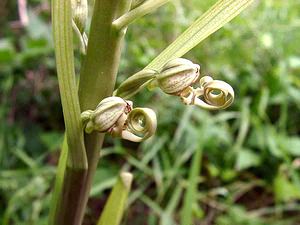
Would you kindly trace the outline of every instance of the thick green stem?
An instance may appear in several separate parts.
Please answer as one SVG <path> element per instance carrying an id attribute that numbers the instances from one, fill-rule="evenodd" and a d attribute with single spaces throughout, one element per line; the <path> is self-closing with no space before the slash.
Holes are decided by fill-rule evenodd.
<path id="1" fill-rule="evenodd" d="M 112 27 L 112 23 L 115 18 L 120 16 L 125 13 L 130 9 L 131 0 L 95 0 L 94 13 L 92 20 L 90 32 L 89 43 L 86 56 L 82 64 L 81 75 L 79 86 L 79 95 L 81 110 L 94 109 L 99 102 L 105 97 L 111 95 L 114 87 L 118 68 L 121 50 L 121 42 L 125 32 L 118 32 Z M 101 148 L 104 136 L 105 135 L 93 133 L 85 136 L 85 143 L 88 165 L 88 169 L 80 171 L 73 170 L 67 165 L 66 154 L 71 154 L 68 150 L 68 146 L 64 145 L 58 168 L 57 179 L 55 186 L 53 197 L 53 202 L 50 214 L 49 225 L 80 225 L 82 222 L 88 198 L 92 180 L 94 174 L 98 163 L 99 151 Z"/>
<path id="2" fill-rule="evenodd" d="M 57 213 L 56 221 L 55 225 L 67 225 L 65 224 L 80 225 L 81 223 L 80 212 L 85 209 L 85 207 L 77 203 L 82 201 L 82 194 L 85 189 L 84 189 L 87 172 L 86 170 L 75 170 L 67 166 L 65 170 L 64 183 L 62 190 L 62 195 L 60 200 L 62 204 L 60 204 Z"/>
<path id="3" fill-rule="evenodd" d="M 119 32 L 114 28 L 112 24 L 115 18 L 127 12 L 130 8 L 131 0 L 95 0 L 94 13 L 91 24 L 87 54 L 82 66 L 80 78 L 79 91 L 80 106 L 82 111 L 95 108 L 100 101 L 107 96 L 111 96 L 114 88 L 118 69 L 121 52 L 121 44 L 124 36 L 124 32 Z M 85 207 L 87 203 L 91 186 L 93 176 L 96 170 L 99 158 L 99 152 L 102 146 L 104 134 L 93 133 L 90 135 L 85 135 L 85 142 L 89 167 L 88 170 L 86 183 L 83 195 L 83 200 L 80 204 Z M 84 209 L 81 212 L 81 221 L 84 215 Z"/>
<path id="4" fill-rule="evenodd" d="M 82 222 L 88 197 L 88 193 L 90 189 L 91 181 L 97 166 L 99 151 L 90 152 L 94 154 L 89 154 L 89 163 L 94 159 L 96 160 L 89 166 L 89 170 L 85 170 L 79 171 L 70 169 L 67 164 L 68 147 L 65 140 L 62 149 L 61 153 L 58 167 L 58 171 L 56 175 L 55 187 L 53 193 L 50 211 L 49 220 L 49 225 L 65 225 L 63 224 L 80 225 Z M 88 137 L 91 139 L 86 141 L 88 144 L 86 149 L 92 149 L 93 146 L 101 146 L 103 141 L 104 135 L 99 136 L 99 138 L 93 137 L 94 133 Z"/>

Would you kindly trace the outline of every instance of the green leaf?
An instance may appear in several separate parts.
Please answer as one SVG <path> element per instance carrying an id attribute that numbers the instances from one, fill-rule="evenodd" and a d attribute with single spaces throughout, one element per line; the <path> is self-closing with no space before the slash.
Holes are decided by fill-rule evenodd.
<path id="1" fill-rule="evenodd" d="M 52 199 L 50 204 L 49 221 L 49 225 L 51 225 L 55 224 L 55 217 L 57 213 L 58 212 L 56 212 L 59 207 L 59 199 L 61 198 L 61 194 L 63 186 L 63 182 L 65 173 L 65 169 L 67 161 L 68 153 L 68 148 L 66 136 L 65 134 L 64 138 L 60 155 L 59 162 L 57 168 L 56 177 L 53 191 L 52 195 Z"/>
<path id="2" fill-rule="evenodd" d="M 66 130 L 66 134 L 69 152 L 68 151 L 69 158 L 68 162 L 72 168 L 87 168 L 87 159 L 85 147 L 84 145 L 82 125 L 80 116 L 81 112 L 80 108 L 75 75 L 73 47 L 73 37 L 71 21 L 72 21 L 71 2 L 62 0 L 52 0 L 52 15 L 55 52 L 57 69 L 57 74 L 62 105 Z"/>
<path id="3" fill-rule="evenodd" d="M 114 24 L 117 30 L 120 30 L 124 28 L 137 19 L 143 16 L 165 4 L 171 0 L 153 0 L 151 1 L 146 1 L 142 4 L 131 10 L 127 13 L 121 16 L 121 17 L 114 21 L 113 25 Z"/>
<path id="4" fill-rule="evenodd" d="M 300 138 L 295 136 L 288 137 L 284 135 L 280 135 L 282 136 L 278 136 L 277 142 L 278 140 L 278 145 L 283 149 L 289 154 L 293 156 L 300 156 Z"/>
<path id="5" fill-rule="evenodd" d="M 183 202 L 183 207 L 181 213 L 181 224 L 192 224 L 193 218 L 193 211 L 192 209 L 193 205 L 197 203 L 196 201 L 197 197 L 197 188 L 198 184 L 197 181 L 199 176 L 201 164 L 202 156 L 202 149 L 198 148 L 196 151 L 195 155 L 193 157 L 192 166 L 190 167 L 188 185 L 187 190 L 186 190 Z"/>
<path id="6" fill-rule="evenodd" d="M 180 197 L 182 192 L 182 186 L 178 185 L 175 189 L 172 194 L 172 196 L 167 205 L 166 208 L 161 215 L 160 224 L 161 225 L 174 225 L 175 223 L 173 218 L 174 212 L 175 214 L 175 209 L 176 209 L 180 201 Z"/>
<path id="7" fill-rule="evenodd" d="M 201 42 L 206 38 L 215 32 L 239 14 L 248 6 L 254 1 L 252 0 L 219 0 L 216 4 L 211 7 L 208 11 L 199 18 L 182 34 L 170 45 L 149 64 L 146 68 L 156 70 L 160 70 L 164 64 L 172 59 L 177 58 L 182 56 L 193 48 Z"/>
<path id="8" fill-rule="evenodd" d="M 236 164 L 236 169 L 238 170 L 242 170 L 246 169 L 250 167 L 256 166 L 260 164 L 260 160 L 259 156 L 252 152 L 252 151 L 245 149 L 239 149 Z"/>
<path id="9" fill-rule="evenodd" d="M 127 200 L 128 194 L 130 190 L 132 181 L 132 174 L 123 172 L 124 173 L 121 173 L 108 199 L 100 218 L 97 224 L 100 225 L 119 225 L 121 221 Z"/>
<path id="10" fill-rule="evenodd" d="M 11 63 L 11 60 L 12 62 L 15 55 L 15 50 L 12 41 L 9 39 L 1 39 L 0 42 L 0 64 Z"/>
<path id="11" fill-rule="evenodd" d="M 290 181 L 286 176 L 285 174 L 281 173 L 279 173 L 274 180 L 274 191 L 277 202 L 278 201 L 284 202 L 295 199 L 300 199 L 300 191 L 297 186 Z"/>
<path id="12" fill-rule="evenodd" d="M 56 132 L 45 132 L 40 134 L 40 138 L 42 142 L 47 148 L 49 151 L 53 151 L 57 150 L 62 146 L 64 135 L 62 133 Z"/>

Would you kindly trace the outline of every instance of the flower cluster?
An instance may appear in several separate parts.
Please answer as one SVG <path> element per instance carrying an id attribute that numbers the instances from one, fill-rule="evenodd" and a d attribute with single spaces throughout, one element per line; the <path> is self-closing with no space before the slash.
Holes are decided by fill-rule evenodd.
<path id="1" fill-rule="evenodd" d="M 158 87 L 165 93 L 170 95 L 179 96 L 182 102 L 187 105 L 194 105 L 208 110 L 224 109 L 230 106 L 234 99 L 234 92 L 232 87 L 224 81 L 216 80 L 209 76 L 204 76 L 200 79 L 200 66 L 186 59 L 180 58 L 172 60 L 165 64 L 160 72 L 156 72 L 151 70 L 143 70 L 126 80 L 115 93 L 120 96 L 131 96 L 130 92 L 135 93 L 146 85 L 153 87 Z M 152 136 L 155 132 L 157 124 L 156 115 L 154 111 L 148 108 L 137 108 L 133 109 L 133 103 L 120 97 L 113 96 L 103 99 L 96 108 L 95 110 L 87 110 L 81 114 L 86 133 L 91 133 L 92 131 L 107 132 L 115 137 L 119 137 L 136 142 L 142 141 Z"/>

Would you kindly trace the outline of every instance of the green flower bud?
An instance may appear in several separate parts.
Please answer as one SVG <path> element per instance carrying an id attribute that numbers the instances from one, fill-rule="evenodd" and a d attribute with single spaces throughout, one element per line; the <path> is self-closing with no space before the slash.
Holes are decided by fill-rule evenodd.
<path id="1" fill-rule="evenodd" d="M 170 61 L 164 66 L 161 72 L 157 75 L 156 80 L 157 84 L 165 93 L 173 95 L 179 95 L 186 89 L 196 82 L 199 78 L 200 74 L 200 66 L 197 64 L 195 64 L 190 61 L 186 59 L 181 58 L 177 58 Z"/>
<path id="2" fill-rule="evenodd" d="M 109 97 L 102 100 L 99 104 L 94 111 L 90 110 L 84 111 L 81 115 L 82 120 L 85 126 L 85 133 L 91 133 L 92 131 L 105 132 L 111 132 L 114 128 L 118 126 L 120 122 L 122 127 L 123 126 L 127 117 L 124 120 L 124 116 L 130 112 L 132 108 L 132 101 L 126 101 L 119 97 Z M 123 119 L 123 125 L 122 123 Z"/>
<path id="3" fill-rule="evenodd" d="M 72 12 L 72 18 L 81 34 L 83 34 L 86 24 L 88 16 L 88 5 L 87 0 L 71 0 Z"/>
<path id="4" fill-rule="evenodd" d="M 82 112 L 81 117 L 86 133 L 90 133 L 94 131 L 103 132 L 108 132 L 114 137 L 120 137 L 124 139 L 136 142 L 140 142 L 150 137 L 155 133 L 157 125 L 157 121 L 155 112 L 148 108 L 140 108 L 132 109 L 132 101 L 126 101 L 119 97 L 109 97 L 102 100 L 99 104 L 93 112 L 93 110 L 89 110 Z"/>

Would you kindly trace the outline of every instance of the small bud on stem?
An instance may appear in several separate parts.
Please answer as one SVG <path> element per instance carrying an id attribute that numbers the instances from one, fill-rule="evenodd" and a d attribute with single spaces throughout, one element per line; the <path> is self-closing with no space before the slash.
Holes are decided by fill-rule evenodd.
<path id="1" fill-rule="evenodd" d="M 182 58 L 178 58 L 168 62 L 163 68 L 161 72 L 157 75 L 156 80 L 158 85 L 165 93 L 173 95 L 180 95 L 180 93 L 193 84 L 199 79 L 200 73 L 200 66 L 191 62 L 191 61 Z"/>
<path id="2" fill-rule="evenodd" d="M 93 112 L 93 110 L 89 110 L 82 112 L 81 116 L 85 129 L 85 133 L 90 133 L 94 131 L 102 132 L 102 133 L 106 132 L 110 133 L 113 137 L 121 137 L 121 138 L 136 142 L 140 142 L 150 137 L 155 133 L 157 124 L 156 115 L 154 111 L 150 109 L 146 108 L 140 108 L 132 109 L 132 101 L 126 101 L 119 97 L 109 97 L 102 100 L 99 104 Z"/>
<path id="3" fill-rule="evenodd" d="M 83 34 L 88 16 L 88 5 L 87 0 L 71 0 L 72 10 L 72 18 L 81 34 Z"/>
<path id="4" fill-rule="evenodd" d="M 84 32 L 86 24 L 88 17 L 88 4 L 87 0 L 71 0 L 72 12 L 72 26 L 74 31 L 78 38 L 80 42 L 81 48 L 81 52 L 86 55 L 86 51 L 88 40 L 86 33 Z"/>

